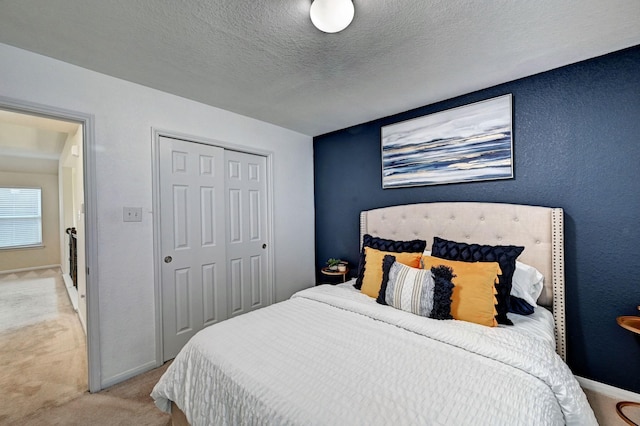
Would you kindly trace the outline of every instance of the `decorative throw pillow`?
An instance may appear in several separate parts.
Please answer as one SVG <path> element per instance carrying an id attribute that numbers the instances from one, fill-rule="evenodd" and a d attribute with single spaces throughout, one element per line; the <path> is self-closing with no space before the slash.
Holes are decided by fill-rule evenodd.
<path id="1" fill-rule="evenodd" d="M 424 256 L 422 262 L 425 269 L 441 266 L 450 267 L 453 272 L 452 282 L 454 285 L 452 294 L 451 315 L 456 319 L 493 327 L 497 325 L 496 316 L 496 286 L 499 286 L 500 265 L 496 262 L 468 262 L 447 260 L 431 256 Z"/>
<path id="2" fill-rule="evenodd" d="M 385 255 L 383 262 L 383 278 L 377 302 L 386 305 L 422 316 L 438 319 L 452 319 L 451 312 L 451 301 L 453 286 L 451 269 L 445 267 L 431 268 L 431 270 L 410 267 L 397 262 L 395 256 Z"/>
<path id="3" fill-rule="evenodd" d="M 510 310 L 510 296 L 512 285 L 512 279 L 515 268 L 516 258 L 522 253 L 524 247 L 511 245 L 503 246 L 497 246 L 461 243 L 434 237 L 434 240 L 431 251 L 433 256 L 445 259 L 451 260 L 471 262 L 497 262 L 500 266 L 502 273 L 498 289 L 497 302 L 497 320 L 499 324 L 514 325 L 507 317 L 507 314 Z"/>
<path id="4" fill-rule="evenodd" d="M 527 315 L 533 312 L 534 308 L 537 304 L 537 300 L 542 292 L 544 283 L 544 275 L 532 266 L 516 261 L 516 268 L 513 274 L 511 296 L 510 300 L 511 306 L 511 312 L 523 315 Z"/>
<path id="5" fill-rule="evenodd" d="M 521 315 L 528 315 L 533 314 L 534 310 L 533 306 L 521 298 L 511 295 L 510 298 L 510 312 Z"/>
<path id="6" fill-rule="evenodd" d="M 374 298 L 378 297 L 380 289 L 382 283 L 383 269 L 382 270 L 384 255 L 391 254 L 396 257 L 397 262 L 416 268 L 420 266 L 422 253 L 395 253 L 377 250 L 370 247 L 365 247 L 365 259 L 366 267 L 362 281 L 361 292 L 369 296 Z"/>
<path id="7" fill-rule="evenodd" d="M 363 244 L 360 255 L 358 273 L 354 288 L 361 289 L 363 277 L 366 269 L 365 254 L 365 247 L 370 247 L 374 249 L 395 253 L 410 252 L 412 253 L 423 252 L 426 246 L 426 241 L 422 240 L 399 241 L 380 238 L 365 234 L 363 238 Z"/>

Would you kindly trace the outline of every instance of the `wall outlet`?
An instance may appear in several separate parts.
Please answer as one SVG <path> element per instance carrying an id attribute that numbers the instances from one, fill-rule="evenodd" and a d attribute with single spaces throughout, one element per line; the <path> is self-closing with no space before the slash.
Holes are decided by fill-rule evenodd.
<path id="1" fill-rule="evenodd" d="M 123 221 L 126 222 L 141 222 L 142 220 L 142 208 L 140 207 L 123 207 Z"/>

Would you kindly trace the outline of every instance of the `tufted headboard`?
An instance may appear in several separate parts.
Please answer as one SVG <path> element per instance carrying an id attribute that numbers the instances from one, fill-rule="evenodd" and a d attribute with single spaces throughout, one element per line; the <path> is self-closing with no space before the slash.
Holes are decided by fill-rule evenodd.
<path id="1" fill-rule="evenodd" d="M 497 245 L 517 245 L 526 247 L 517 260 L 533 266 L 545 276 L 544 289 L 537 303 L 552 310 L 555 322 L 556 342 L 556 351 L 566 362 L 566 345 L 564 291 L 564 252 L 563 209 L 523 205 L 492 203 L 458 202 L 442 202 L 401 205 L 360 212 L 360 233 L 361 245 L 364 234 L 398 240 L 425 239 L 429 250 L 434 236 L 460 242 Z"/>

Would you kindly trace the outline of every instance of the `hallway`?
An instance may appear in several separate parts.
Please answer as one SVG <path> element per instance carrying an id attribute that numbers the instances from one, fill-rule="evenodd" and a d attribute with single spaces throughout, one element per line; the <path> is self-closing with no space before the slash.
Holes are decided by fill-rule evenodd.
<path id="1" fill-rule="evenodd" d="M 51 268 L 17 273 L 0 274 L 0 386 L 5 397 L 0 407 L 0 424 L 11 424 L 42 407 L 54 407 L 79 396 L 87 390 L 86 339 L 79 319 L 71 304 L 59 268 Z"/>

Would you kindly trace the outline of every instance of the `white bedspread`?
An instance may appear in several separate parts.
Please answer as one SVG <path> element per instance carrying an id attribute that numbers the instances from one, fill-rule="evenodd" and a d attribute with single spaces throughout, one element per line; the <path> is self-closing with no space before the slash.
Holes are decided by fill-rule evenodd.
<path id="1" fill-rule="evenodd" d="M 342 286 L 324 285 L 298 292 L 289 300 L 225 321 L 201 331 L 186 345 L 160 380 L 151 394 L 159 408 L 169 412 L 171 400 L 181 408 L 192 425 L 245 424 L 303 425 L 563 425 L 597 425 L 595 417 L 574 376 L 545 338 L 537 338 L 515 328 L 491 328 L 458 321 L 436 321 L 376 304 L 371 298 Z"/>

